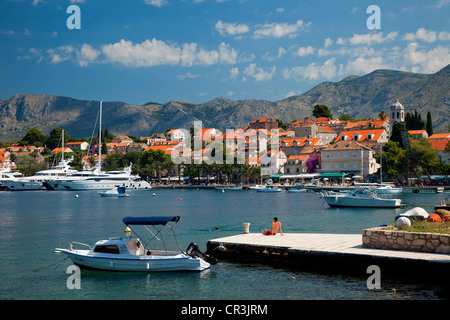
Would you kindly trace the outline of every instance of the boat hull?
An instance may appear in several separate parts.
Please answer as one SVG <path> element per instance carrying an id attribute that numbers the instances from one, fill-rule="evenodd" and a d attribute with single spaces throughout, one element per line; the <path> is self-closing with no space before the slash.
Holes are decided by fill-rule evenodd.
<path id="1" fill-rule="evenodd" d="M 46 189 L 42 182 L 32 181 L 3 181 L 3 183 L 9 190 L 14 191 L 25 191 L 42 190 L 46 190 Z"/>
<path id="2" fill-rule="evenodd" d="M 106 254 L 100 255 L 95 255 L 89 254 L 89 250 L 76 250 L 72 251 L 64 249 L 57 249 L 57 251 L 61 251 L 69 256 L 73 263 L 83 269 L 101 270 L 110 271 L 141 272 L 181 271 L 202 271 L 209 268 L 210 264 L 199 258 L 194 258 L 181 253 L 173 256 L 160 256 L 144 255 L 133 257 L 128 257 L 124 258 L 120 257 L 112 257 Z"/>
<path id="3" fill-rule="evenodd" d="M 152 189 L 149 183 L 145 181 L 132 181 L 128 182 L 118 181 L 99 181 L 91 180 L 93 181 L 73 182 L 62 182 L 61 184 L 64 186 L 66 190 L 78 191 L 87 190 L 105 190 L 112 189 L 118 186 L 124 186 L 128 189 Z"/>
<path id="4" fill-rule="evenodd" d="M 379 188 L 374 190 L 374 192 L 377 194 L 397 194 L 402 193 L 402 188 L 385 188 L 387 189 L 381 188 Z"/>
<path id="5" fill-rule="evenodd" d="M 401 199 L 364 199 L 352 198 L 340 196 L 336 196 L 330 195 L 332 196 L 325 196 L 323 197 L 327 204 L 331 207 L 361 207 L 384 208 L 396 208 L 401 206 Z"/>

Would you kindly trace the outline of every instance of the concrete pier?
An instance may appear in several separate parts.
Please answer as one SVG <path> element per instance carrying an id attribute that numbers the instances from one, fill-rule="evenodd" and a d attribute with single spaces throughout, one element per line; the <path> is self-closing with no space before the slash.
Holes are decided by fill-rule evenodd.
<path id="1" fill-rule="evenodd" d="M 298 269 L 308 271 L 368 277 L 367 268 L 371 265 L 378 265 L 383 275 L 405 278 L 413 277 L 416 279 L 441 281 L 443 276 L 447 274 L 450 269 L 450 254 L 427 253 L 406 251 L 362 248 L 362 234 L 328 234 L 306 233 L 291 233 L 273 236 L 266 236 L 259 233 L 250 233 L 209 240 L 207 244 L 207 251 L 219 260 L 244 263 L 272 265 L 278 267 Z"/>

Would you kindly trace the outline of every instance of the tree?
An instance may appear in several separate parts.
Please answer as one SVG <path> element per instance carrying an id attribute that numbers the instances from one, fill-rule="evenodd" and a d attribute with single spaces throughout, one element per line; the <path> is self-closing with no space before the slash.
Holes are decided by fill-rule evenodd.
<path id="1" fill-rule="evenodd" d="M 413 170 L 417 178 L 419 173 L 418 169 L 422 169 L 427 176 L 432 182 L 430 174 L 440 165 L 440 161 L 437 155 L 437 150 L 431 147 L 431 143 L 426 139 L 420 139 L 419 142 L 411 143 L 408 152 L 408 159 L 410 167 Z"/>
<path id="2" fill-rule="evenodd" d="M 415 110 L 414 114 L 413 114 L 409 112 L 406 113 L 405 120 L 407 130 L 421 130 L 425 128 L 425 122 L 421 119 L 421 115 Z"/>
<path id="3" fill-rule="evenodd" d="M 402 138 L 402 132 L 408 133 L 407 132 L 407 130 L 405 124 L 397 122 L 394 122 L 393 126 L 392 127 L 392 132 L 390 140 L 394 142 L 396 142 L 404 149 L 406 149 L 406 147 L 403 143 Z"/>
<path id="4" fill-rule="evenodd" d="M 404 173 L 406 168 L 406 161 L 405 157 L 406 151 L 400 147 L 400 143 L 389 140 L 383 147 L 382 160 L 382 169 L 383 175 L 391 179 L 398 179 L 400 175 Z"/>
<path id="5" fill-rule="evenodd" d="M 60 128 L 54 128 L 50 133 L 49 137 L 46 141 L 45 143 L 50 150 L 51 150 L 58 147 L 63 147 L 61 146 L 62 138 L 61 140 L 62 134 L 62 129 Z M 68 142 L 70 138 L 69 134 L 64 129 L 64 142 Z"/>
<path id="6" fill-rule="evenodd" d="M 46 168 L 46 163 L 43 161 L 39 161 L 33 157 L 29 155 L 21 157 L 16 161 L 16 163 L 18 168 L 20 172 L 27 176 L 31 176 L 35 174 L 38 171 L 45 170 Z"/>
<path id="7" fill-rule="evenodd" d="M 289 123 L 285 123 L 281 120 L 279 119 L 275 119 L 278 123 L 278 127 L 284 129 L 284 130 L 288 130 L 289 128 Z"/>
<path id="8" fill-rule="evenodd" d="M 431 113 L 429 112 L 428 111 L 427 115 L 426 130 L 428 134 L 428 136 L 434 135 L 433 134 L 433 127 Z"/>
<path id="9" fill-rule="evenodd" d="M 349 114 L 343 114 L 339 116 L 339 120 L 344 121 L 356 122 L 359 120 L 353 117 Z"/>
<path id="10" fill-rule="evenodd" d="M 332 119 L 332 115 L 330 111 L 327 106 L 318 104 L 314 106 L 313 114 L 315 118 L 322 117 L 326 117 Z"/>
<path id="11" fill-rule="evenodd" d="M 24 145 L 33 145 L 38 147 L 42 147 L 47 139 L 49 137 L 41 133 L 38 129 L 34 128 L 28 130 L 26 134 L 19 142 L 20 143 Z"/>
<path id="12" fill-rule="evenodd" d="M 384 110 L 379 113 L 379 117 L 381 120 L 385 120 L 387 116 L 386 110 L 385 112 Z"/>

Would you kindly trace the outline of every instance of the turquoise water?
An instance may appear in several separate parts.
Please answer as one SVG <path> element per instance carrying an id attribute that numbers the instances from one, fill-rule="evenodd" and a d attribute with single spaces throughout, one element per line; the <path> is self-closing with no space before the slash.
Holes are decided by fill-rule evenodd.
<path id="1" fill-rule="evenodd" d="M 53 300 L 81 299 L 222 300 L 320 300 L 417 299 L 421 300 L 442 299 L 440 286 L 401 282 L 390 279 L 381 279 L 381 290 L 367 290 L 366 278 L 322 274 L 281 269 L 260 265 L 249 265 L 221 262 L 203 273 L 134 273 L 81 271 L 81 289 L 68 289 L 66 283 L 69 276 L 66 272 L 71 260 L 64 260 L 65 255 L 54 253 L 56 247 L 67 248 L 70 241 L 77 241 L 93 245 L 97 240 L 123 236 L 124 226 L 121 219 L 126 216 L 177 215 L 182 217 L 176 227 L 177 241 L 181 249 L 185 250 L 190 242 L 197 242 L 204 251 L 208 240 L 242 233 L 242 222 L 250 222 L 250 232 L 256 232 L 269 226 L 274 216 L 278 216 L 283 226 L 283 232 L 361 233 L 361 229 L 392 223 L 396 215 L 413 207 L 420 206 L 430 212 L 438 201 L 444 199 L 448 194 L 406 194 L 400 195 L 407 207 L 398 209 L 352 209 L 330 208 L 314 193 L 284 193 L 269 194 L 246 191 L 188 190 L 172 189 L 168 190 L 135 191 L 129 198 L 102 198 L 95 191 L 73 192 L 60 191 L 0 192 L 0 299 Z"/>

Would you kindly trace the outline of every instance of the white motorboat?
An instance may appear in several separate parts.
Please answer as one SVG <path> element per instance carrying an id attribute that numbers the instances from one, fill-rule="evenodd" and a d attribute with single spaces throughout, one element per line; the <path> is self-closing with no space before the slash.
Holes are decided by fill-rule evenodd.
<path id="1" fill-rule="evenodd" d="M 126 192 L 126 188 L 124 187 L 116 187 L 112 189 L 105 192 L 99 192 L 100 196 L 105 197 L 128 197 L 131 195 L 127 193 Z"/>
<path id="2" fill-rule="evenodd" d="M 11 168 L 10 160 L 8 158 L 7 161 L 3 162 L 2 166 L 0 169 L 0 187 L 3 188 L 7 188 L 3 183 L 5 182 L 18 180 L 22 175 L 20 172 L 14 172 Z"/>
<path id="3" fill-rule="evenodd" d="M 151 189 L 150 184 L 146 181 L 140 179 L 140 176 L 131 174 L 131 170 L 132 164 L 122 170 L 116 171 L 109 171 L 102 173 L 96 174 L 92 176 L 80 179 L 70 180 L 64 180 L 60 181 L 61 185 L 68 190 L 108 190 L 120 186 L 126 187 L 128 189 Z"/>
<path id="4" fill-rule="evenodd" d="M 45 187 L 49 190 L 67 190 L 61 182 L 77 181 L 86 179 L 91 177 L 95 177 L 100 174 L 100 170 L 98 166 L 97 165 L 91 169 L 84 167 L 83 166 L 83 170 L 77 171 L 68 176 L 61 180 L 47 180 L 43 183 Z"/>
<path id="5" fill-rule="evenodd" d="M 191 243 L 185 252 L 178 249 L 170 251 L 166 249 L 164 241 L 164 236 L 172 230 L 179 220 L 180 216 L 171 216 L 167 217 L 127 217 L 123 218 L 123 222 L 128 228 L 131 226 L 144 226 L 154 237 L 146 244 L 140 237 L 136 238 L 128 237 L 124 239 L 118 238 L 97 241 L 92 248 L 88 245 L 77 242 L 72 242 L 68 249 L 56 248 L 56 252 L 60 252 L 68 255 L 75 265 L 85 269 L 91 269 L 115 271 L 136 271 L 141 272 L 164 271 L 202 271 L 209 268 L 213 264 L 217 262 L 215 259 L 201 252 L 195 243 Z M 163 244 L 164 248 L 150 248 L 150 242 L 155 239 Z M 73 244 L 89 246 L 89 250 L 74 249 Z M 155 234 L 146 226 L 152 226 L 156 232 Z M 169 230 L 164 229 L 167 226 Z M 165 233 L 162 233 L 163 228 Z"/>
<path id="6" fill-rule="evenodd" d="M 305 193 L 309 191 L 306 189 L 302 189 L 292 188 L 288 190 L 288 193 Z"/>
<path id="7" fill-rule="evenodd" d="M 256 190 L 265 188 L 265 185 L 254 185 L 248 188 L 250 190 Z"/>
<path id="8" fill-rule="evenodd" d="M 15 179 L 11 180 L 7 180 L 3 182 L 8 189 L 12 191 L 39 190 L 46 190 L 46 187 L 44 186 L 44 182 L 53 181 L 60 181 L 64 179 L 77 171 L 70 168 L 70 164 L 73 160 L 73 156 L 67 160 L 61 160 L 58 165 L 53 168 L 40 171 L 36 172 L 35 175 L 27 177 L 22 177 Z"/>
<path id="9" fill-rule="evenodd" d="M 402 192 L 402 188 L 396 188 L 390 185 L 382 185 L 379 187 L 375 188 L 374 192 L 378 194 L 397 194 Z"/>
<path id="10" fill-rule="evenodd" d="M 271 193 L 281 192 L 283 190 L 280 188 L 278 188 L 271 185 L 267 185 L 263 188 L 259 188 L 255 189 L 257 193 L 258 192 L 262 192 Z"/>
<path id="11" fill-rule="evenodd" d="M 401 206 L 401 199 L 384 199 L 379 197 L 371 191 L 364 189 L 357 189 L 350 192 L 341 193 L 331 192 L 324 193 L 320 193 L 321 197 L 325 200 L 328 205 L 332 207 L 365 207 L 388 208 L 395 208 Z"/>

